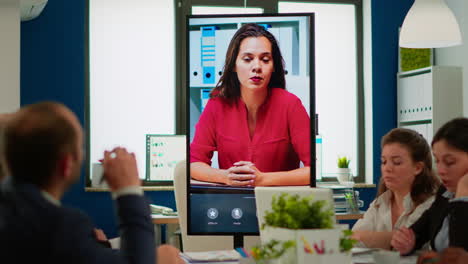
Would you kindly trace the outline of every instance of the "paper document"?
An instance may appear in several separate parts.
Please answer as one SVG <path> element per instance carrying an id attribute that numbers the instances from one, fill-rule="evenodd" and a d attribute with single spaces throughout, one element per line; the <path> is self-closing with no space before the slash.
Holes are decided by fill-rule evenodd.
<path id="1" fill-rule="evenodd" d="M 239 253 L 237 251 L 233 250 L 223 250 L 219 251 L 215 251 L 195 252 L 187 252 L 181 253 L 181 257 L 182 257 L 187 260 L 191 263 L 210 262 L 229 261 L 238 261 L 241 257 Z"/>

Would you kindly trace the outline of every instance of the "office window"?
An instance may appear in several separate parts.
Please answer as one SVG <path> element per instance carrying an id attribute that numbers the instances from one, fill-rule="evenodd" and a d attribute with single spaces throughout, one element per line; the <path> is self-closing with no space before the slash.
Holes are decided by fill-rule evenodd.
<path id="1" fill-rule="evenodd" d="M 304 3 L 278 2 L 278 13 L 292 13 L 315 12 L 315 36 L 316 54 L 315 52 L 316 74 L 316 109 L 319 119 L 319 133 L 321 141 L 318 152 L 321 148 L 322 177 L 330 176 L 334 177 L 337 170 L 337 158 L 344 155 L 351 159 L 350 165 L 353 175 L 357 175 L 359 161 L 357 135 L 358 131 L 357 100 L 357 60 L 356 37 L 356 14 L 355 5 L 351 4 L 316 3 Z"/>
<path id="2" fill-rule="evenodd" d="M 104 150 L 120 145 L 135 153 L 140 177 L 144 178 L 146 174 L 146 134 L 175 134 L 175 42 L 174 1 L 170 0 L 149 1 L 145 0 L 120 1 L 110 0 L 89 0 L 88 5 L 89 18 L 88 23 L 89 37 L 88 41 L 89 55 L 89 83 L 87 89 L 87 128 L 89 137 L 87 142 L 88 154 L 88 178 L 93 174 L 93 169 L 102 157 Z"/>
<path id="3" fill-rule="evenodd" d="M 233 7 L 211 6 L 192 6 L 192 13 L 193 15 L 214 14 L 248 14 L 263 13 L 263 9 L 261 8 L 254 8 L 250 7 L 246 8 L 242 7 Z"/>

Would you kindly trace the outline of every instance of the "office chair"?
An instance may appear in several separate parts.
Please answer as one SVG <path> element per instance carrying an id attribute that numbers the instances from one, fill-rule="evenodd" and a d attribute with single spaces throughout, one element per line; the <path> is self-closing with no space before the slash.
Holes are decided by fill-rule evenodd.
<path id="1" fill-rule="evenodd" d="M 184 252 L 204 251 L 221 250 L 226 250 L 233 249 L 233 236 L 199 236 L 187 235 L 187 200 L 186 161 L 184 160 L 177 164 L 174 173 L 174 191 L 179 220 L 182 239 L 182 247 Z M 244 242 L 245 248 L 249 249 L 255 245 L 260 244 L 259 236 L 250 236 L 245 238 Z"/>

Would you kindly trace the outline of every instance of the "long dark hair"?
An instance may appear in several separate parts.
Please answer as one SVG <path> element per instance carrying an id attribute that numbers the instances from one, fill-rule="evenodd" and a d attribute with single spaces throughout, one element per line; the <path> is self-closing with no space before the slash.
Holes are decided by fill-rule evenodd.
<path id="1" fill-rule="evenodd" d="M 412 184 L 410 194 L 412 200 L 416 206 L 422 203 L 435 193 L 440 183 L 434 173 L 432 166 L 432 157 L 430 148 L 426 140 L 422 135 L 413 130 L 401 128 L 395 128 L 382 137 L 381 148 L 388 144 L 397 143 L 401 145 L 409 151 L 412 161 L 415 162 L 423 162 L 423 168 L 419 174 L 415 178 Z M 383 179 L 381 177 L 378 189 L 378 196 L 385 192 L 387 188 Z"/>
<path id="2" fill-rule="evenodd" d="M 449 146 L 455 148 L 464 152 L 468 153 L 468 138 L 467 140 L 468 132 L 468 118 L 463 117 L 459 117 L 451 120 L 445 124 L 438 130 L 433 138 L 431 145 L 433 146 L 437 141 L 445 140 Z"/>
<path id="3" fill-rule="evenodd" d="M 277 42 L 274 36 L 262 26 L 254 23 L 249 23 L 242 26 L 235 34 L 231 40 L 226 54 L 225 63 L 223 70 L 223 73 L 216 86 L 210 94 L 211 97 L 221 97 L 230 100 L 234 99 L 240 96 L 240 84 L 237 75 L 235 71 L 236 61 L 239 51 L 241 42 L 248 37 L 266 37 L 271 43 L 274 68 L 274 74 L 272 74 L 268 87 L 269 88 L 275 87 L 284 89 L 286 84 L 285 79 L 284 61 Z"/>

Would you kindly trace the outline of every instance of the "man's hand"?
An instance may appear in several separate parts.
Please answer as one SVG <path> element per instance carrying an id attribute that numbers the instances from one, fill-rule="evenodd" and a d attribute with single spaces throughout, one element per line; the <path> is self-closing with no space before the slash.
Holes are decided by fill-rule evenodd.
<path id="1" fill-rule="evenodd" d="M 168 245 L 162 245 L 157 248 L 157 254 L 156 252 L 157 258 L 156 263 L 159 264 L 184 264 L 185 262 L 180 258 L 178 249 L 172 246 Z"/>
<path id="2" fill-rule="evenodd" d="M 225 184 L 232 186 L 253 186 L 256 177 L 255 174 L 255 170 L 251 167 L 254 163 L 247 161 L 239 161 L 235 163 L 234 162 L 233 166 L 226 170 L 226 180 Z"/>
<path id="3" fill-rule="evenodd" d="M 397 250 L 403 255 L 407 254 L 412 251 L 415 245 L 415 236 L 413 230 L 405 227 L 401 227 L 401 228 L 395 231 L 392 237 L 391 242 L 391 246 Z"/>
<path id="4" fill-rule="evenodd" d="M 107 242 L 108 240 L 108 239 L 102 229 L 94 228 L 94 232 L 96 240 L 100 242 Z"/>
<path id="5" fill-rule="evenodd" d="M 110 151 L 104 151 L 104 158 L 102 163 L 104 170 L 104 177 L 112 191 L 116 191 L 122 188 L 132 186 L 140 186 L 140 180 L 138 176 L 138 172 L 137 167 L 135 156 L 133 153 L 128 153 L 125 148 L 118 147 Z"/>

